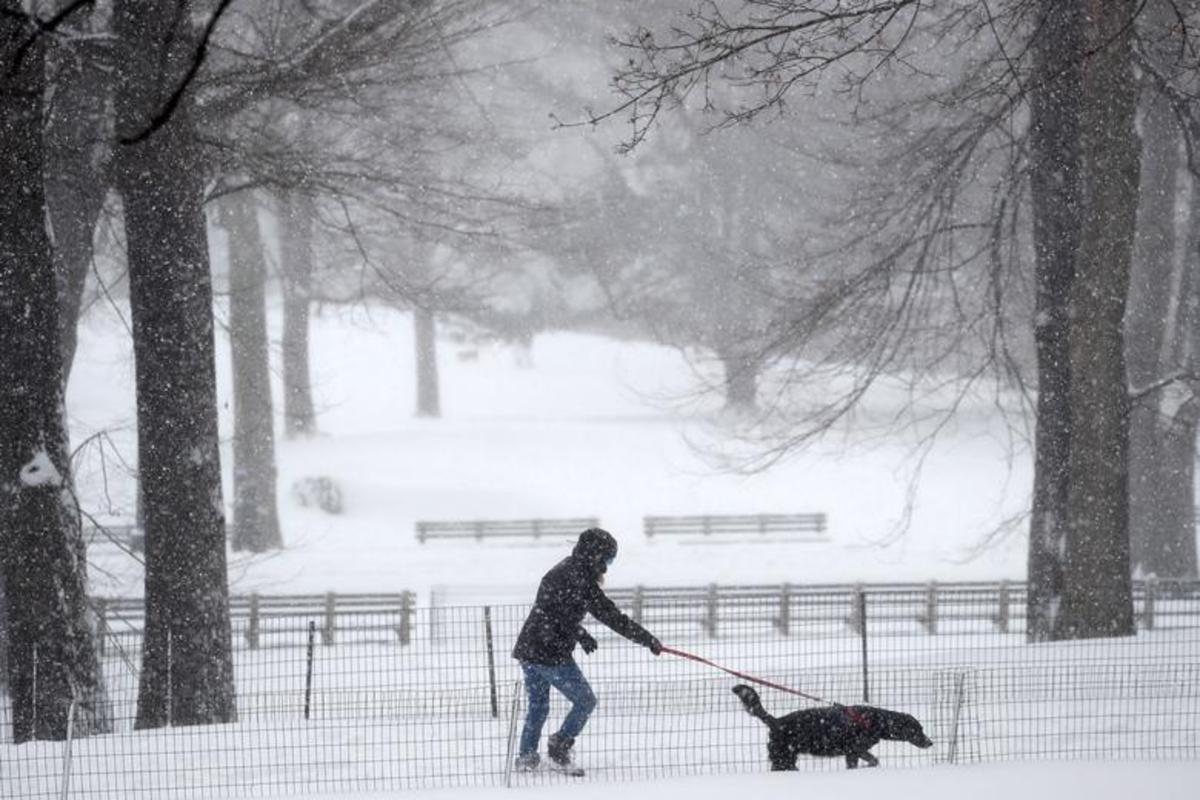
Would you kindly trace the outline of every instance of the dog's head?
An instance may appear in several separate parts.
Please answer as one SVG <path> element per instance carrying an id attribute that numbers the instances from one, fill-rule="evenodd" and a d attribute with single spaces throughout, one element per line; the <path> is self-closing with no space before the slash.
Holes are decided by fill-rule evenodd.
<path id="1" fill-rule="evenodd" d="M 934 743 L 927 737 L 920 722 L 914 716 L 900 712 L 891 712 L 884 718 L 884 725 L 883 738 L 890 740 L 904 741 L 920 748 L 930 748 Z"/>

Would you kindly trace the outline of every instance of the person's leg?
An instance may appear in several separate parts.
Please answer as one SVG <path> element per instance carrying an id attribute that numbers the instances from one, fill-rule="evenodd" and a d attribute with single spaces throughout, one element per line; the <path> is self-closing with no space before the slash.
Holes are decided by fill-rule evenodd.
<path id="1" fill-rule="evenodd" d="M 546 671 L 553 668 L 521 661 L 528 701 L 527 715 L 520 740 L 519 755 L 537 754 L 541 732 L 549 712 L 549 690 L 551 685 L 546 676 Z"/>
<path id="2" fill-rule="evenodd" d="M 572 707 L 557 734 L 559 738 L 572 742 L 582 731 L 597 703 L 596 698 L 588 682 L 576 664 L 572 660 L 569 664 L 553 667 L 547 675 L 549 682 L 571 702 Z"/>

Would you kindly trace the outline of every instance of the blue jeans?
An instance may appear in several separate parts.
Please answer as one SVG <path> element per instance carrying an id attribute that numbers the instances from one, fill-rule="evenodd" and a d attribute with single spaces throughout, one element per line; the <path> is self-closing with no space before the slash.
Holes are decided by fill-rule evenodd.
<path id="1" fill-rule="evenodd" d="M 549 714 L 549 692 L 551 685 L 564 695 L 573 705 L 558 732 L 558 736 L 573 739 L 581 732 L 597 703 L 596 698 L 588 682 L 574 661 L 559 665 L 544 665 L 520 661 L 528 698 L 528 710 L 519 745 L 519 754 L 524 755 L 537 752 L 542 729 Z"/>

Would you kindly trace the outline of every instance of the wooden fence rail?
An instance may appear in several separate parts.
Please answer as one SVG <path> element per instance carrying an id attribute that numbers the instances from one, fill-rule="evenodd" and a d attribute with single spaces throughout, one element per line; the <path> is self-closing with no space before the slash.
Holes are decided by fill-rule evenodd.
<path id="1" fill-rule="evenodd" d="M 416 608 L 415 593 L 404 591 L 392 594 L 357 594 L 263 595 L 255 593 L 230 597 L 230 619 L 245 623 L 239 626 L 248 649 L 259 649 L 267 635 L 292 634 L 300 637 L 307 632 L 309 620 L 319 620 L 318 631 L 322 645 L 337 644 L 339 633 L 386 632 L 404 647 L 412 642 Z M 105 655 L 106 639 L 117 636 L 140 636 L 144 626 L 144 602 L 139 598 L 94 598 L 93 603 L 97 616 L 100 654 Z"/>
<path id="2" fill-rule="evenodd" d="M 959 623 L 981 623 L 1001 635 L 1023 629 L 1026 584 L 1019 582 L 984 582 L 798 585 L 748 586 L 638 587 L 609 590 L 608 595 L 639 622 L 691 622 L 715 638 L 722 627 L 756 621 L 770 623 L 784 636 L 820 625 L 843 626 L 855 632 L 861 632 L 863 608 L 869 608 L 870 622 L 894 628 L 909 624 L 932 636 L 951 630 Z M 1161 627 L 1200 627 L 1200 581 L 1160 582 L 1153 579 L 1134 582 L 1134 599 L 1138 623 L 1145 631 Z"/>
<path id="3" fill-rule="evenodd" d="M 732 633 L 749 624 L 768 625 L 784 636 L 843 631 L 862 632 L 864 609 L 873 635 L 920 632 L 930 635 L 954 632 L 967 625 L 977 632 L 1021 633 L 1026 591 L 1024 582 L 995 582 L 798 585 L 786 584 L 746 586 L 634 587 L 608 589 L 609 596 L 633 618 L 648 625 L 694 626 L 710 638 Z M 267 635 L 294 634 L 289 640 L 302 641 L 309 620 L 316 620 L 322 645 L 336 645 L 343 634 L 382 632 L 401 646 L 412 643 L 418 613 L 413 592 L 389 594 L 244 595 L 231 597 L 231 617 L 238 622 L 247 647 L 258 649 Z M 1200 627 L 1200 581 L 1166 583 L 1147 580 L 1134 583 L 1134 599 L 1138 622 L 1143 630 Z M 139 635 L 145 618 L 141 599 L 94 599 L 100 630 L 111 636 Z"/>

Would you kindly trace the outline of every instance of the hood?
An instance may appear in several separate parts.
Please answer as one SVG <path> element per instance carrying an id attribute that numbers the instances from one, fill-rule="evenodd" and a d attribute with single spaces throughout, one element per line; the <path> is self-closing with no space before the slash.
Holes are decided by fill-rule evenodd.
<path id="1" fill-rule="evenodd" d="M 572 555 L 586 564 L 590 571 L 597 576 L 603 575 L 607 568 L 607 563 L 616 556 L 618 548 L 615 538 L 606 530 L 599 528 L 589 528 L 581 533 L 574 547 Z"/>

